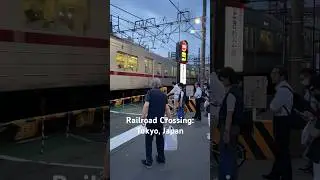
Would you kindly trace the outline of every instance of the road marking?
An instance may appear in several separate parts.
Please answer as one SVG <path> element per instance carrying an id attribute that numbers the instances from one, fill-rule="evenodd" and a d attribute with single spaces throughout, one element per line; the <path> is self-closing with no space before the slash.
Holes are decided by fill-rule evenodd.
<path id="1" fill-rule="evenodd" d="M 110 151 L 111 151 L 125 143 L 136 137 L 140 135 L 139 130 L 140 129 L 144 129 L 145 127 L 141 125 L 140 125 L 133 128 L 110 139 Z"/>
<path id="2" fill-rule="evenodd" d="M 78 135 L 70 134 L 68 135 L 76 139 L 91 143 L 91 142 L 95 142 L 91 140 Z"/>
<path id="3" fill-rule="evenodd" d="M 9 156 L 4 155 L 0 155 L 0 159 L 16 162 L 28 162 L 38 164 L 48 165 L 55 166 L 60 166 L 67 167 L 78 168 L 95 169 L 101 169 L 99 170 L 105 169 L 101 166 L 97 166 L 85 165 L 73 164 L 57 163 L 53 163 L 42 161 L 37 161 L 25 159 Z"/>
<path id="4" fill-rule="evenodd" d="M 120 114 L 131 115 L 140 116 L 143 114 L 131 113 L 126 112 L 114 111 L 110 110 L 111 113 Z"/>

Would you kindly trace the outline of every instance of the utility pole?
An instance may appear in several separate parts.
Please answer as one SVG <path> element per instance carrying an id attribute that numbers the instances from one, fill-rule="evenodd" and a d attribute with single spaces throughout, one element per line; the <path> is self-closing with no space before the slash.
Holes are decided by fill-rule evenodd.
<path id="1" fill-rule="evenodd" d="M 180 43 L 181 39 L 181 20 L 182 12 L 180 11 L 178 11 L 178 18 L 177 16 L 179 24 L 178 28 L 179 30 L 179 35 L 178 44 Z M 180 81 L 180 54 L 177 53 L 179 52 L 176 52 L 179 58 L 177 62 L 177 83 L 181 82 Z M 179 7 L 179 1 L 178 3 L 178 9 Z"/>
<path id="2" fill-rule="evenodd" d="M 312 66 L 314 70 L 317 70 L 316 59 L 316 55 L 315 44 L 316 46 L 315 41 L 316 32 L 315 34 L 316 28 L 316 0 L 313 0 L 313 28 L 312 43 Z"/>
<path id="3" fill-rule="evenodd" d="M 287 42 L 288 36 L 288 15 L 287 0 L 284 1 L 283 10 L 284 14 L 281 14 L 281 12 L 280 12 L 280 16 L 284 16 L 282 17 L 283 21 L 283 52 L 282 63 L 283 65 L 287 65 L 288 64 L 287 60 L 288 50 L 288 40 Z"/>
<path id="4" fill-rule="evenodd" d="M 290 49 L 291 51 L 288 66 L 289 64 L 289 80 L 294 89 L 300 89 L 299 86 L 299 82 L 297 82 L 297 79 L 299 79 L 299 75 L 297 72 L 301 71 L 300 67 L 302 66 L 302 61 L 304 57 L 304 35 L 303 37 L 304 30 L 304 26 L 303 22 L 304 18 L 304 1 L 302 0 L 291 0 L 291 18 L 292 16 L 291 26 L 290 31 L 291 29 L 290 43 L 291 47 Z"/>
<path id="5" fill-rule="evenodd" d="M 202 88 L 204 83 L 205 77 L 205 60 L 206 38 L 206 13 L 207 9 L 206 8 L 207 4 L 207 0 L 203 0 L 203 8 L 202 25 L 202 47 L 201 52 L 200 69 L 200 84 Z"/>
<path id="6" fill-rule="evenodd" d="M 201 59 L 201 48 L 199 48 L 198 53 L 198 57 L 197 61 L 198 67 L 198 81 L 200 81 L 201 77 L 200 78 L 201 66 L 200 64 L 202 63 L 200 63 Z"/>

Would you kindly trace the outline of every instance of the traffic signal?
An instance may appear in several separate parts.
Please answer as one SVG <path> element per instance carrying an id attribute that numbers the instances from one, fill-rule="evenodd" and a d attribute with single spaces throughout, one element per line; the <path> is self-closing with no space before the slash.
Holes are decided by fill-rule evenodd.
<path id="1" fill-rule="evenodd" d="M 188 60 L 188 42 L 185 40 L 182 41 L 178 43 L 177 42 L 176 51 L 176 58 L 177 62 L 184 64 L 187 64 Z"/>

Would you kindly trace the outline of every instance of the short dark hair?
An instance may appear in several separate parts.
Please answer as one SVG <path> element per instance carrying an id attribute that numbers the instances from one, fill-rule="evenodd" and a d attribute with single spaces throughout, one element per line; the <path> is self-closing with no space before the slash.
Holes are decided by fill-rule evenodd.
<path id="1" fill-rule="evenodd" d="M 173 81 L 172 84 L 175 85 L 176 85 L 176 82 Z"/>
<path id="2" fill-rule="evenodd" d="M 310 68 L 304 68 L 300 71 L 300 75 L 314 76 L 316 74 L 314 70 Z"/>
<path id="3" fill-rule="evenodd" d="M 221 78 L 219 77 L 227 78 L 230 82 L 232 84 L 236 84 L 238 81 L 237 75 L 233 68 L 229 67 L 226 67 L 222 69 L 219 72 L 219 73 L 218 77 Z"/>
<path id="4" fill-rule="evenodd" d="M 284 77 L 286 81 L 287 79 L 288 81 L 288 72 L 287 68 L 286 68 L 283 66 L 278 66 L 274 67 L 274 69 L 278 69 L 279 70 L 278 74 L 279 72 L 279 75 Z"/>

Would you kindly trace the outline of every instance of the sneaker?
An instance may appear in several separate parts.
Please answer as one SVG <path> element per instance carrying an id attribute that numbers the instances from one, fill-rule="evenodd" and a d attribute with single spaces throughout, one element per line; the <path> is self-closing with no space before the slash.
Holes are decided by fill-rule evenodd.
<path id="1" fill-rule="evenodd" d="M 157 156 L 156 157 L 156 161 L 160 164 L 165 164 L 165 160 L 161 159 Z"/>
<path id="2" fill-rule="evenodd" d="M 150 168 L 152 167 L 152 163 L 147 162 L 146 160 L 143 160 L 141 161 L 144 166 L 149 169 Z"/>

